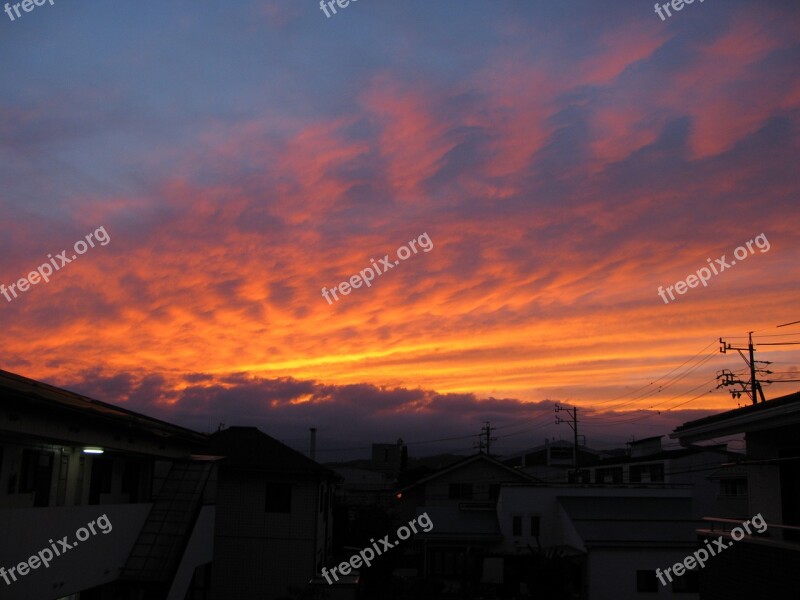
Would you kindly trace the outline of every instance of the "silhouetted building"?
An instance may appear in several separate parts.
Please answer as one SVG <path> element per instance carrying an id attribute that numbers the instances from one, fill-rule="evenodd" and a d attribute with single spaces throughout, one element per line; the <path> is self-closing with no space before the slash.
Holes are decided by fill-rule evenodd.
<path id="1" fill-rule="evenodd" d="M 563 484 L 539 485 L 502 485 L 497 510 L 503 542 L 493 551 L 504 559 L 496 568 L 509 594 L 539 593 L 543 585 L 550 589 L 548 598 L 575 598 L 574 593 L 584 600 L 633 600 L 658 591 L 660 598 L 697 599 L 697 581 L 682 581 L 684 588 L 663 588 L 656 579 L 655 568 L 670 566 L 692 552 L 695 546 L 695 529 L 700 521 L 692 515 L 692 486 L 607 485 Z M 527 572 L 536 565 L 544 566 L 535 578 Z"/>
<path id="2" fill-rule="evenodd" d="M 572 442 L 564 440 L 546 440 L 544 444 L 506 457 L 502 460 L 504 464 L 518 468 L 530 475 L 544 481 L 553 482 L 567 482 L 574 479 L 574 470 L 575 452 Z M 588 480 L 588 474 L 581 468 L 588 463 L 596 462 L 602 456 L 601 452 L 579 445 L 578 450 L 578 462 L 582 479 Z"/>
<path id="3" fill-rule="evenodd" d="M 387 474 L 391 478 L 396 480 L 400 473 L 406 466 L 408 458 L 406 445 L 403 442 L 402 438 L 398 438 L 397 442 L 394 444 L 372 443 L 372 455 L 370 469 Z"/>
<path id="4" fill-rule="evenodd" d="M 661 441 L 664 436 L 655 436 L 628 443 L 628 452 L 624 455 L 594 461 L 585 465 L 585 471 L 589 474 L 588 481 L 597 484 L 651 485 L 655 487 L 662 485 L 689 485 L 692 491 L 692 512 L 697 519 L 709 514 L 720 507 L 719 499 L 723 494 L 727 500 L 724 506 L 724 516 L 738 515 L 746 506 L 746 496 L 739 493 L 746 488 L 746 482 L 739 471 L 721 471 L 717 466 L 739 459 L 744 455 L 728 451 L 726 445 L 700 446 L 694 445 L 684 448 L 664 450 Z"/>
<path id="5" fill-rule="evenodd" d="M 425 512 L 434 524 L 431 531 L 414 534 L 411 541 L 402 546 L 403 559 L 401 568 L 397 573 L 403 576 L 433 578 L 438 580 L 452 591 L 473 589 L 484 580 L 484 573 L 491 579 L 493 549 L 502 542 L 502 535 L 498 521 L 496 507 L 501 485 L 505 483 L 534 483 L 536 479 L 485 454 L 476 454 L 453 464 L 398 491 L 398 522 L 407 521 Z"/>
<path id="6" fill-rule="evenodd" d="M 670 435 L 685 445 L 745 433 L 746 455 L 740 463 L 719 467 L 746 474 L 747 511 L 733 519 L 714 514 L 707 519 L 707 525 L 697 530 L 699 548 L 721 536 L 729 547 L 710 558 L 699 574 L 701 598 L 705 600 L 768 598 L 797 598 L 800 587 L 800 506 L 800 392 L 783 397 L 710 416 L 681 425 Z M 731 532 L 744 521 L 760 514 L 768 526 L 763 533 L 753 532 L 737 540 Z M 728 507 L 721 504 L 721 511 Z"/>
<path id="7" fill-rule="evenodd" d="M 209 436 L 0 370 L 0 529 L 3 533 L 0 552 L 0 598 L 44 600 L 69 596 L 71 600 L 271 600 L 305 588 L 328 558 L 331 549 L 333 484 L 338 475 L 254 428 L 236 426 Z M 47 548 L 44 558 L 60 547 L 63 553 L 54 555 L 44 569 L 40 559 L 21 569 L 19 564 Z"/>
<path id="8" fill-rule="evenodd" d="M 331 552 L 332 528 L 333 484 L 338 478 L 335 473 L 253 427 L 231 427 L 211 435 L 210 449 L 213 453 L 225 457 L 219 464 L 217 491 L 217 517 L 214 535 L 214 555 L 211 598 L 225 600 L 230 598 L 258 600 L 286 596 L 292 588 L 299 588 L 314 577 L 327 562 Z"/>
<path id="9" fill-rule="evenodd" d="M 211 561 L 214 520 L 214 460 L 193 453 L 207 441 L 202 434 L 0 370 L 0 529 L 4 538 L 0 550 L 0 566 L 11 569 L 44 549 L 53 548 L 48 540 L 65 540 L 72 548 L 61 546 L 62 554 L 13 581 L 0 581 L 1 598 L 56 598 L 74 594 L 98 600 L 114 598 L 186 598 L 195 568 Z M 91 522 L 96 532 L 77 545 L 76 535 Z M 96 522 L 104 514 L 112 529 L 100 533 Z"/>

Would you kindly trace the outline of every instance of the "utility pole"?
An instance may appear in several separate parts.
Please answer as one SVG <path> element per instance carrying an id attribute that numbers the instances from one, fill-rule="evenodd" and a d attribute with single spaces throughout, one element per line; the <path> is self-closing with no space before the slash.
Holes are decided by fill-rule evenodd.
<path id="1" fill-rule="evenodd" d="M 735 377 L 731 371 L 725 369 L 716 377 L 724 380 L 716 387 L 720 387 L 739 384 L 744 392 L 749 395 L 752 403 L 757 404 L 757 392 L 761 399 L 761 403 L 765 401 L 762 384 L 799 382 L 797 379 L 782 379 L 776 380 L 764 379 L 760 381 L 756 378 L 757 373 L 769 375 L 774 372 L 756 367 L 756 363 L 767 365 L 773 364 L 769 361 L 755 361 L 754 356 L 754 345 L 751 330 L 748 334 L 748 344 L 747 348 L 734 347 L 720 338 L 720 352 L 725 354 L 727 350 L 736 350 L 748 366 L 750 373 L 750 382 L 744 382 Z M 800 341 L 789 341 L 785 342 L 761 342 L 760 345 L 775 346 L 800 345 Z M 800 324 L 800 320 L 775 326 L 779 328 Z M 731 394 L 735 397 L 740 397 L 742 393 L 737 390 L 731 390 Z M 743 353 L 743 349 L 748 351 L 749 361 Z"/>
<path id="2" fill-rule="evenodd" d="M 574 437 L 574 459 L 573 463 L 574 467 L 574 477 L 575 483 L 578 483 L 579 466 L 578 463 L 578 428 L 577 407 L 573 407 L 571 414 L 569 408 L 556 404 L 555 411 L 557 413 L 563 410 L 567 412 L 567 414 L 571 416 L 571 419 L 563 419 L 556 415 L 556 424 L 567 423 L 573 429 Z"/>
<path id="3" fill-rule="evenodd" d="M 491 431 L 495 431 L 493 430 L 497 429 L 490 426 L 490 421 L 485 421 L 484 432 L 485 436 L 485 440 L 486 450 L 487 456 L 490 455 L 490 445 L 492 441 L 496 441 L 498 439 L 491 436 Z"/>
<path id="4" fill-rule="evenodd" d="M 720 353 L 727 353 L 727 350 L 736 350 L 747 365 L 750 371 L 749 394 L 752 404 L 758 403 L 757 397 L 760 397 L 761 402 L 765 402 L 765 397 L 761 386 L 756 376 L 756 362 L 753 355 L 755 351 L 751 332 L 748 333 L 748 346 L 745 348 L 735 347 L 728 343 L 724 342 L 723 338 L 720 338 Z M 734 385 L 738 383 L 744 388 L 744 383 L 732 377 L 732 373 L 723 371 L 722 375 L 718 375 L 718 379 L 724 375 L 725 379 L 718 387 L 729 385 Z M 743 353 L 744 350 L 748 351 L 749 360 Z"/>

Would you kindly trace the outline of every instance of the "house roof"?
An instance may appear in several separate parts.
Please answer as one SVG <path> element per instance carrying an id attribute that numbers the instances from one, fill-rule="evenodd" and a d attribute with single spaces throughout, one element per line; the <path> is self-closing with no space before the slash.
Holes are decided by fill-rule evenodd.
<path id="1" fill-rule="evenodd" d="M 517 479 L 522 482 L 526 482 L 543 483 L 539 479 L 529 475 L 517 469 L 512 468 L 493 458 L 485 454 L 480 453 L 465 458 L 437 471 L 434 473 L 398 490 L 398 493 L 407 491 L 430 481 L 438 478 L 445 474 L 473 463 L 482 461 L 487 462 L 498 468 L 506 471 Z"/>
<path id="2" fill-rule="evenodd" d="M 800 391 L 765 402 L 753 404 L 685 423 L 674 430 L 669 437 L 680 439 L 681 443 L 685 444 L 725 435 L 733 435 L 744 432 L 771 429 L 800 423 Z"/>
<path id="3" fill-rule="evenodd" d="M 223 468 L 232 468 L 238 470 L 267 472 L 278 474 L 304 475 L 322 479 L 335 480 L 341 479 L 338 474 L 264 433 L 255 427 L 233 426 L 211 435 L 209 445 L 214 453 L 226 457 L 223 462 Z"/>
<path id="4" fill-rule="evenodd" d="M 659 440 L 665 436 L 661 435 L 653 436 L 636 440 L 630 442 L 626 442 L 627 445 L 636 445 L 653 442 Z"/>
<path id="5" fill-rule="evenodd" d="M 100 421 L 107 425 L 114 425 L 163 438 L 168 437 L 176 437 L 192 443 L 204 443 L 206 438 L 203 434 L 111 404 L 97 400 L 60 388 L 0 369 L 0 402 L 7 403 L 16 401 L 23 403 L 25 407 L 39 408 L 50 413 L 71 414 L 81 418 Z"/>

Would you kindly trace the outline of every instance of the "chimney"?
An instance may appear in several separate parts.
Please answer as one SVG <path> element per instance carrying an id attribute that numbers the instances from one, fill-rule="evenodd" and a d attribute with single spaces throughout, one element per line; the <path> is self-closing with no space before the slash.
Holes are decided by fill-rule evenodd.
<path id="1" fill-rule="evenodd" d="M 315 460 L 316 450 L 316 433 L 317 429 L 313 427 L 310 430 L 310 456 L 311 460 Z"/>

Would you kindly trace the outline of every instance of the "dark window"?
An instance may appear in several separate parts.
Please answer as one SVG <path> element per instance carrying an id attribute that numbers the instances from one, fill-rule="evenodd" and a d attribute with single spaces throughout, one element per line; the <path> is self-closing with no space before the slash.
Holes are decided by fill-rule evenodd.
<path id="1" fill-rule="evenodd" d="M 587 469 L 583 469 L 578 472 L 577 479 L 574 472 L 575 471 L 570 470 L 568 476 L 568 483 L 591 483 L 591 472 Z"/>
<path id="2" fill-rule="evenodd" d="M 606 468 L 598 468 L 595 472 L 595 483 L 623 483 L 623 471 L 622 467 L 608 467 Z"/>
<path id="3" fill-rule="evenodd" d="M 747 496 L 747 483 L 746 479 L 725 479 L 720 481 L 720 494 L 723 496 Z"/>
<path id="4" fill-rule="evenodd" d="M 384 449 L 384 462 L 389 462 L 389 451 L 388 449 Z"/>
<path id="5" fill-rule="evenodd" d="M 489 499 L 492 500 L 496 500 L 499 496 L 500 488 L 500 484 L 490 484 L 489 487 Z"/>
<path id="6" fill-rule="evenodd" d="M 672 583 L 672 593 L 699 593 L 699 574 L 697 570 L 689 570 L 684 573 L 684 575 L 675 578 Z"/>
<path id="7" fill-rule="evenodd" d="M 90 487 L 88 504 L 93 505 L 100 504 L 100 495 L 110 493 L 112 480 L 113 468 L 113 459 L 107 458 L 93 457 L 91 461 L 91 470 Z"/>
<path id="8" fill-rule="evenodd" d="M 140 462 L 126 462 L 124 468 L 121 486 L 121 493 L 129 495 L 129 503 L 135 503 L 139 502 L 139 496 L 141 476 L 142 466 Z"/>
<path id="9" fill-rule="evenodd" d="M 650 480 L 656 482 L 664 482 L 664 467 L 663 462 L 655 465 L 651 465 L 650 474 Z"/>
<path id="10" fill-rule="evenodd" d="M 540 516 L 530 516 L 530 535 L 537 538 L 540 534 Z"/>
<path id="11" fill-rule="evenodd" d="M 471 483 L 451 483 L 449 486 L 448 495 L 449 499 L 473 499 L 473 487 Z"/>
<path id="12" fill-rule="evenodd" d="M 550 450 L 550 455 L 551 459 L 572 459 L 574 456 L 573 448 L 569 447 L 551 447 Z"/>
<path id="13" fill-rule="evenodd" d="M 265 511 L 275 513 L 290 513 L 292 501 L 292 489 L 290 483 L 276 482 L 267 482 L 266 489 L 266 496 Z"/>
<path id="14" fill-rule="evenodd" d="M 636 575 L 636 588 L 637 592 L 650 593 L 658 593 L 658 583 L 655 570 L 637 570 Z"/>
<path id="15" fill-rule="evenodd" d="M 438 577 L 450 577 L 463 575 L 464 571 L 464 549 L 436 548 L 431 548 L 428 553 L 429 561 L 430 575 Z"/>
<path id="16" fill-rule="evenodd" d="M 19 493 L 34 493 L 34 507 L 45 507 L 49 505 L 49 497 L 52 474 L 53 454 L 49 452 L 42 452 L 35 450 L 23 449 L 22 464 L 20 475 Z"/>
<path id="17" fill-rule="evenodd" d="M 522 536 L 522 516 L 512 516 L 512 536 Z"/>
<path id="18" fill-rule="evenodd" d="M 664 482 L 664 468 L 662 463 L 658 464 L 630 466 L 630 482 L 635 483 Z"/>

